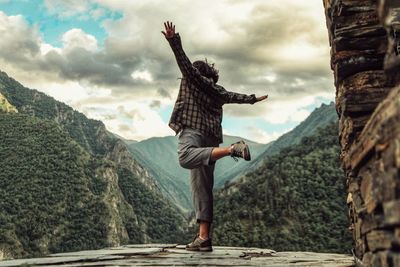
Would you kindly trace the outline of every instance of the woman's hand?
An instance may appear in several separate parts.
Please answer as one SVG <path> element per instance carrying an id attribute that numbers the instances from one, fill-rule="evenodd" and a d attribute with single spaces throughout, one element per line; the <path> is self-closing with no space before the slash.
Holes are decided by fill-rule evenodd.
<path id="1" fill-rule="evenodd" d="M 175 34 L 175 24 L 174 26 L 172 22 L 166 21 L 168 22 L 164 22 L 165 30 L 166 31 L 161 31 L 164 35 L 167 39 L 172 38 Z"/>
<path id="2" fill-rule="evenodd" d="M 261 96 L 256 98 L 256 102 L 259 102 L 264 100 L 268 98 L 268 95 L 263 95 L 265 96 Z"/>

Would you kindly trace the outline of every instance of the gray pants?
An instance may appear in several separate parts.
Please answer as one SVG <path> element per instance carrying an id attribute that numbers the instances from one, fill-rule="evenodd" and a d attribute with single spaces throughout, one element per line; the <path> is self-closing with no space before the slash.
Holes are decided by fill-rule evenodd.
<path id="1" fill-rule="evenodd" d="M 214 175 L 215 161 L 211 161 L 210 158 L 213 147 L 218 147 L 219 143 L 215 137 L 207 136 L 196 130 L 188 128 L 186 128 L 179 134 L 178 141 L 178 150 L 179 162 L 182 167 L 191 170 L 190 174 L 192 194 L 193 204 L 195 209 L 197 221 L 206 221 L 211 223 L 213 218 L 213 195 Z"/>

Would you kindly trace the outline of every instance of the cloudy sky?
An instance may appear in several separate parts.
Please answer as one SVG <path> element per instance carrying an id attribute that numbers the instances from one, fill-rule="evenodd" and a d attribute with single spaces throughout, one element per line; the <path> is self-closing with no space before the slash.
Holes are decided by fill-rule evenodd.
<path id="1" fill-rule="evenodd" d="M 295 0 L 206 0 L 200 1 L 178 0 L 169 1 L 151 0 L 0 0 L 0 70 L 4 71 L 28 87 L 40 90 L 84 113 L 89 117 L 102 120 L 109 130 L 129 139 L 141 140 L 154 136 L 175 135 L 167 125 L 178 91 L 180 74 L 169 46 L 161 33 L 164 20 L 173 21 L 182 38 L 184 49 L 192 61 L 206 58 L 220 70 L 220 83 L 228 90 L 246 94 L 269 95 L 269 100 L 251 105 L 225 104 L 223 126 L 225 134 L 238 135 L 258 142 L 267 143 L 294 127 L 308 116 L 314 108 L 334 100 L 334 89 L 331 71 L 329 67 L 329 48 L 322 1 L 318 0 L 299 1 Z"/>

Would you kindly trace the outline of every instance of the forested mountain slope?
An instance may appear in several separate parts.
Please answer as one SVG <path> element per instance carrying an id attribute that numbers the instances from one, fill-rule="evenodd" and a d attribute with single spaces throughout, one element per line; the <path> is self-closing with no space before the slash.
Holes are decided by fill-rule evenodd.
<path id="1" fill-rule="evenodd" d="M 243 177 L 235 183 L 217 192 L 215 202 L 215 226 L 214 242 L 219 245 L 225 245 L 267 247 L 282 251 L 287 250 L 300 250 L 322 252 L 340 252 L 349 253 L 351 246 L 351 237 L 348 229 L 347 211 L 345 200 L 346 195 L 344 174 L 339 165 L 339 149 L 337 133 L 337 124 L 333 123 L 319 130 L 311 136 L 303 138 L 299 144 L 283 149 L 277 154 L 266 159 L 259 168 Z"/>
<path id="2" fill-rule="evenodd" d="M 0 72 L 0 90 L 8 102 L 19 107 L 19 113 L 0 112 L 0 241 L 0 251 L 7 257 L 37 256 L 51 252 L 91 249 L 128 243 L 165 242 L 176 242 L 185 230 L 186 221 L 180 211 L 163 196 L 147 170 L 134 160 L 122 141 L 109 137 L 102 122 L 87 119 L 84 115 L 42 93 L 24 87 L 4 74 Z M 64 112 L 53 114 L 56 110 Z"/>
<path id="3" fill-rule="evenodd" d="M 335 109 L 335 105 L 332 101 L 329 105 L 323 104 L 317 108 L 302 122 L 292 130 L 284 134 L 275 141 L 271 142 L 265 148 L 263 152 L 258 155 L 258 157 L 254 158 L 243 172 L 233 175 L 225 177 L 222 180 L 217 186 L 222 186 L 222 181 L 232 181 L 236 179 L 250 171 L 250 172 L 254 170 L 266 160 L 271 156 L 277 154 L 281 150 L 290 146 L 298 144 L 304 137 L 310 136 L 316 132 L 319 128 L 324 127 L 338 120 L 337 114 Z"/>

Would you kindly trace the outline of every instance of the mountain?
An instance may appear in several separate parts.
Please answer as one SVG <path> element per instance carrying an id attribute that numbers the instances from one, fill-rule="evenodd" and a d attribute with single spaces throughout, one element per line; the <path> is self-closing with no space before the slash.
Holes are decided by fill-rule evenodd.
<path id="1" fill-rule="evenodd" d="M 99 121 L 88 119 L 84 115 L 40 92 L 26 88 L 8 76 L 4 72 L 0 72 L 0 92 L 20 113 L 8 113 L 0 112 L 0 200 L 0 241 L 0 253 L 9 257 L 39 256 L 51 252 L 91 249 L 130 243 L 161 242 L 177 242 L 185 231 L 186 223 L 182 213 L 162 195 L 157 183 L 147 170 L 134 159 L 123 142 L 107 132 L 103 123 Z"/>
<path id="2" fill-rule="evenodd" d="M 278 153 L 269 157 L 256 169 L 235 182 L 216 192 L 214 208 L 215 219 L 213 240 L 216 245 L 254 247 L 271 247 L 278 251 L 297 250 L 320 252 L 340 252 L 348 253 L 351 248 L 351 237 L 347 230 L 348 222 L 347 217 L 345 179 L 339 161 L 340 148 L 337 137 L 337 123 L 333 123 L 324 127 L 314 130 L 314 134 L 301 140 L 299 144 L 283 149 Z"/>
<path id="3" fill-rule="evenodd" d="M 319 127 L 323 127 L 333 122 L 337 121 L 337 116 L 334 103 L 332 101 L 329 105 L 323 104 L 318 108 L 317 108 L 302 122 L 291 131 L 283 135 L 276 140 L 267 144 L 256 147 L 250 147 L 252 154 L 252 159 L 250 162 L 240 161 L 238 167 L 230 170 L 230 164 L 226 159 L 222 160 L 220 166 L 230 171 L 219 174 L 221 173 L 216 172 L 220 177 L 216 180 L 215 185 L 216 188 L 220 188 L 232 181 L 233 181 L 246 174 L 247 172 L 252 171 L 270 156 L 278 153 L 282 149 L 299 143 L 302 138 L 312 135 Z"/>
<path id="4" fill-rule="evenodd" d="M 116 162 L 122 162 L 128 165 L 132 172 L 136 173 L 141 177 L 143 183 L 151 190 L 158 190 L 156 181 L 149 175 L 147 170 L 136 161 L 126 147 L 124 142 L 111 133 L 107 131 L 105 126 L 101 121 L 90 119 L 83 114 L 45 94 L 36 90 L 27 88 L 8 76 L 6 73 L 0 71 L 0 91 L 8 100 L 11 104 L 17 108 L 20 113 L 39 118 L 54 121 L 67 132 L 70 137 L 91 154 L 101 156 Z"/>
<path id="5" fill-rule="evenodd" d="M 134 141 L 124 140 L 130 150 L 134 156 L 142 165 L 146 167 L 157 180 L 164 194 L 183 210 L 189 212 L 192 208 L 190 190 L 189 171 L 180 167 L 177 154 L 177 136 L 168 136 L 166 137 L 155 137 L 138 142 Z M 219 146 L 228 146 L 242 138 L 249 145 L 251 152 L 252 160 L 249 162 L 241 160 L 234 162 L 229 156 L 218 161 L 215 171 L 215 188 L 219 188 L 243 175 L 247 172 L 253 170 L 266 159 L 271 155 L 278 153 L 281 149 L 299 143 L 301 139 L 314 133 L 318 127 L 325 126 L 337 120 L 334 103 L 333 102 L 328 105 L 324 104 L 317 108 L 301 123 L 291 131 L 285 134 L 275 141 L 268 144 L 260 144 L 240 137 L 224 135 L 224 143 Z"/>
<path id="6" fill-rule="evenodd" d="M 271 144 L 266 150 L 260 157 L 261 158 L 265 155 L 272 155 L 277 153 L 283 148 L 288 147 L 292 145 L 297 144 L 305 137 L 314 134 L 319 128 L 330 124 L 338 120 L 334 102 L 332 102 L 328 105 L 323 103 L 320 107 L 315 109 L 307 118 L 291 131 L 283 135 Z"/>
<path id="7" fill-rule="evenodd" d="M 240 140 L 244 140 L 249 147 L 251 152 L 251 156 L 252 160 L 250 161 L 245 161 L 241 159 L 235 163 L 231 157 L 226 157 L 219 160 L 216 166 L 215 171 L 215 187 L 218 188 L 222 187 L 226 183 L 230 181 L 234 177 L 241 174 L 244 171 L 248 169 L 252 166 L 252 161 L 260 156 L 265 150 L 265 149 L 269 147 L 269 144 L 263 144 L 257 143 L 241 137 L 231 136 L 224 136 L 224 143 L 220 146 L 229 146 L 234 143 Z"/>
<path id="8" fill-rule="evenodd" d="M 176 136 L 168 136 L 166 137 L 155 137 L 134 143 L 127 143 L 129 149 L 141 164 L 146 167 L 157 180 L 163 193 L 185 212 L 189 211 L 191 208 L 191 201 L 189 179 L 189 171 L 180 167 L 176 154 L 177 144 Z"/>
<path id="9" fill-rule="evenodd" d="M 131 143 L 125 139 L 129 149 L 141 164 L 149 169 L 151 173 L 157 180 L 164 194 L 180 207 L 182 210 L 187 211 L 191 210 L 190 180 L 189 179 L 190 174 L 189 170 L 182 168 L 179 164 L 177 152 L 178 140 L 177 136 L 168 136 L 164 137 L 155 137 L 138 142 Z M 221 183 L 220 179 L 227 175 L 239 172 L 247 166 L 248 162 L 242 161 L 234 162 L 232 158 L 228 157 L 218 161 L 215 172 L 215 183 Z M 249 140 L 243 139 L 249 144 L 253 157 L 257 157 L 264 149 L 265 145 L 256 143 Z M 224 143 L 219 146 L 227 146 L 243 138 L 224 135 Z"/>
<path id="10" fill-rule="evenodd" d="M 247 172 L 252 171 L 269 158 L 269 157 L 278 153 L 283 149 L 297 144 L 305 137 L 310 136 L 316 132 L 318 128 L 324 127 L 338 120 L 334 102 L 332 102 L 328 105 L 323 103 L 319 108 L 317 108 L 302 122 L 292 130 L 278 138 L 277 140 L 270 143 L 266 146 L 264 151 L 251 161 L 249 166 L 241 172 L 236 174 L 229 177 L 223 178 L 227 181 L 233 181 L 241 176 L 245 175 Z M 218 188 L 222 186 L 222 184 L 217 184 Z"/>

